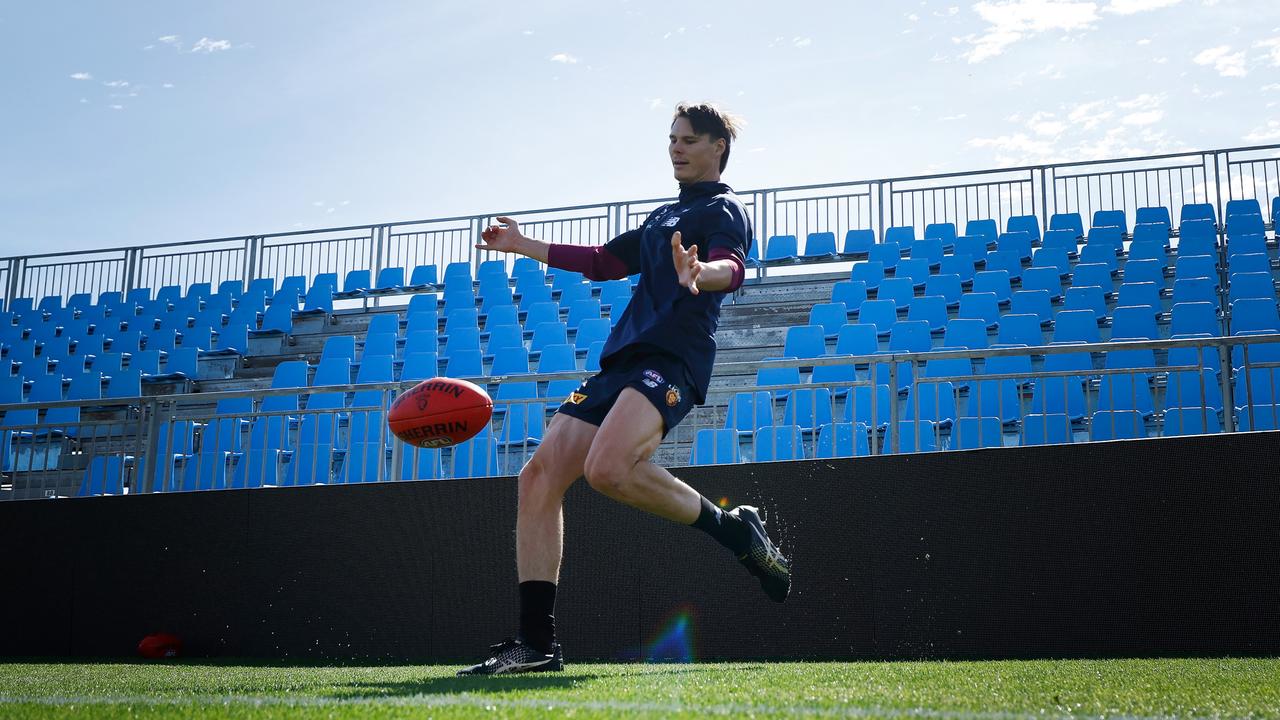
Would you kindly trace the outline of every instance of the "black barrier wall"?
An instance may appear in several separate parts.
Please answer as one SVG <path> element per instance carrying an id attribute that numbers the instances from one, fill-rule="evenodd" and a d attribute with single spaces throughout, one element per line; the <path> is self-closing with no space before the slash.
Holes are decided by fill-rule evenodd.
<path id="1" fill-rule="evenodd" d="M 712 499 L 761 505 L 794 564 L 793 595 L 784 606 L 772 604 L 731 556 L 707 536 L 616 504 L 578 482 L 566 502 L 566 551 L 557 617 L 566 654 L 573 659 L 633 659 L 646 657 L 839 659 L 1150 655 L 1194 653 L 1273 654 L 1280 652 L 1280 433 L 1255 433 L 1139 441 L 697 468 L 678 473 Z M 0 503 L 0 539 L 5 549 L 4 623 L 0 623 L 0 655 L 128 656 L 144 634 L 167 630 L 185 639 L 187 655 L 280 658 L 342 662 L 471 660 L 515 628 L 514 479 L 503 478 Z"/>

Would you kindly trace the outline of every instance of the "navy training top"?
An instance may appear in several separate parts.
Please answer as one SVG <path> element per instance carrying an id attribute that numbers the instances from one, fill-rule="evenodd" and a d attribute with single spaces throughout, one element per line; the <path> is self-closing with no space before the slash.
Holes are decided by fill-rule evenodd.
<path id="1" fill-rule="evenodd" d="M 678 201 L 656 208 L 638 229 L 628 231 L 605 244 L 602 249 L 626 265 L 628 274 L 641 273 L 632 298 L 602 350 L 601 367 L 606 370 L 612 362 L 650 346 L 681 359 L 689 373 L 697 403 L 704 403 L 717 350 L 714 335 L 718 326 L 721 305 L 726 292 L 701 291 L 697 296 L 679 283 L 672 259 L 671 237 L 678 229 L 684 248 L 697 244 L 700 262 L 732 254 L 744 265 L 754 234 L 749 214 L 728 185 L 717 182 L 703 182 L 682 186 Z"/>

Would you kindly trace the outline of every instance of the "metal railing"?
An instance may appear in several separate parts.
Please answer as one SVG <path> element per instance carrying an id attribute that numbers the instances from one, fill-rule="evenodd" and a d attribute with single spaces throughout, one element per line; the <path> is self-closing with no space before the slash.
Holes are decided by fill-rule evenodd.
<path id="1" fill-rule="evenodd" d="M 1280 144 L 1141 157 L 740 191 L 753 220 L 757 242 L 777 234 L 804 237 L 810 233 L 870 229 L 880 238 L 888 227 L 910 225 L 920 233 L 928 223 L 951 222 L 962 232 L 968 220 L 993 219 L 1002 224 L 1010 215 L 1036 215 L 1044 227 L 1052 214 L 1079 211 L 1087 219 L 1096 210 L 1121 209 L 1132 219 L 1139 207 L 1164 206 L 1175 216 L 1183 203 L 1213 203 L 1221 221 L 1228 200 L 1259 198 L 1265 216 L 1271 212 L 1268 200 L 1280 194 Z M 309 281 L 321 274 L 434 264 L 440 267 L 452 262 L 477 263 L 506 256 L 475 250 L 480 231 L 498 215 L 516 216 L 530 234 L 552 242 L 597 245 L 639 224 L 650 211 L 671 199 L 661 198 L 226 238 L 115 249 L 0 258 L 0 291 L 5 299 L 113 291 L 229 280 L 302 276 Z"/>
<path id="2" fill-rule="evenodd" d="M 1278 335 L 896 353 L 720 364 L 713 394 L 662 441 L 654 461 L 672 467 L 709 461 L 734 462 L 1010 446 L 1136 436 L 1140 437 L 1237 430 L 1237 416 L 1246 429 L 1280 428 Z M 414 383 L 383 383 L 169 395 L 151 397 L 2 405 L 0 497 L 11 499 L 265 487 L 516 474 L 535 450 L 559 398 L 547 398 L 547 382 L 588 376 L 579 372 L 475 378 L 495 390 L 495 415 L 487 431 L 461 449 L 419 450 L 393 439 L 384 422 L 392 398 Z M 830 382 L 803 381 L 799 374 L 823 366 L 848 366 L 848 379 Z M 798 382 L 756 385 L 757 370 L 795 368 Z M 1025 366 L 1014 372 L 987 371 L 992 358 L 1026 358 Z M 1111 368 L 1107 353 L 1149 352 L 1144 361 Z M 537 397 L 502 399 L 509 383 L 534 383 Z M 966 361 L 969 371 L 936 372 L 931 362 Z M 1066 369 L 1046 369 L 1054 355 L 1084 360 Z M 1169 364 L 1173 350 L 1194 351 L 1193 363 Z M 37 422 L 16 422 L 24 410 L 28 421 L 38 408 Z"/>

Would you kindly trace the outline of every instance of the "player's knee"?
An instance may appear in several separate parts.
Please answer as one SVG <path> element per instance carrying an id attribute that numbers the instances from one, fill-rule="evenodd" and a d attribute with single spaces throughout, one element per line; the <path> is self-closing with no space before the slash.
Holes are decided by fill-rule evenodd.
<path id="1" fill-rule="evenodd" d="M 588 455 L 585 467 L 585 477 L 590 486 L 597 491 L 609 497 L 619 497 L 625 492 L 630 473 L 625 463 L 616 458 L 605 457 L 604 453 L 593 453 Z"/>
<path id="2" fill-rule="evenodd" d="M 553 493 L 553 481 L 544 462 L 535 456 L 527 462 L 518 475 L 518 494 L 520 502 L 524 503 L 546 498 Z"/>

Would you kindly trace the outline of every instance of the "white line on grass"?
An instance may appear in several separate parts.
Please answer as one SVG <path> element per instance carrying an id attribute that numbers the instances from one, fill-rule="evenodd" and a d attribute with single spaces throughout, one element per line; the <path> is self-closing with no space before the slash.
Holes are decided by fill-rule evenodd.
<path id="1" fill-rule="evenodd" d="M 92 705 L 149 705 L 153 706 L 186 705 L 223 706 L 227 705 L 320 707 L 373 705 L 386 706 L 503 708 L 624 712 L 670 714 L 685 712 L 724 716 L 738 716 L 754 714 L 799 715 L 823 717 L 894 718 L 922 718 L 930 720 L 1224 720 L 1232 716 L 1154 716 L 1111 714 L 1099 715 L 1064 713 L 985 711 L 957 711 L 920 708 L 864 707 L 859 706 L 831 707 L 808 705 L 773 706 L 750 704 L 683 705 L 678 703 L 661 703 L 523 698 L 499 698 L 484 694 L 459 693 L 455 694 L 421 694 L 404 696 L 346 697 L 223 695 L 188 695 L 168 697 L 140 696 L 52 696 L 42 697 L 0 696 L 0 705 L 27 704 L 57 706 Z"/>

